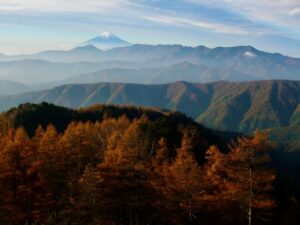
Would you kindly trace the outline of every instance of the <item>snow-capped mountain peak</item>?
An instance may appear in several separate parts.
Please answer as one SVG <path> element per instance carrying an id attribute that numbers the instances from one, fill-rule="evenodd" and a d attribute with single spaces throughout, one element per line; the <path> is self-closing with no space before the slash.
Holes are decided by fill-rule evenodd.
<path id="1" fill-rule="evenodd" d="M 126 41 L 123 40 L 112 33 L 110 32 L 103 32 L 101 35 L 86 41 L 80 44 L 79 46 L 85 46 L 92 45 L 100 49 L 105 50 L 117 47 L 123 47 L 128 46 L 131 44 Z"/>
<path id="2" fill-rule="evenodd" d="M 109 32 L 103 32 L 101 35 L 102 37 L 107 38 L 115 37 L 115 35 L 113 33 Z"/>

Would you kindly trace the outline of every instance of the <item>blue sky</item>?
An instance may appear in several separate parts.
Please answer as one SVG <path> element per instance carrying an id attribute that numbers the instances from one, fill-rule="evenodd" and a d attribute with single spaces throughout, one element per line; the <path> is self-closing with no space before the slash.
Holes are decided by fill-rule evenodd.
<path id="1" fill-rule="evenodd" d="M 251 45 L 266 51 L 283 53 L 288 55 L 300 57 L 300 0 L 172 0 L 66 0 L 0 0 L 0 52 L 10 54 L 31 53 L 51 49 L 69 49 L 84 41 L 100 34 L 105 31 L 111 32 L 131 43 L 156 44 L 180 44 L 192 46 L 203 45 L 210 47 L 222 46 Z"/>

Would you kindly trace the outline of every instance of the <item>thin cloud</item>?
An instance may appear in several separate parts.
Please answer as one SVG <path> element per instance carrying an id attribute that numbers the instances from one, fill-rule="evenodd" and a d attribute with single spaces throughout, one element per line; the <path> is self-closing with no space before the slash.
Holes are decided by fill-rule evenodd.
<path id="1" fill-rule="evenodd" d="M 222 8 L 242 15 L 246 18 L 252 21 L 258 21 L 262 23 L 271 24 L 275 26 L 279 25 L 287 27 L 294 28 L 299 27 L 300 23 L 300 19 L 293 16 L 299 13 L 300 4 L 300 0 L 250 0 L 252 1 L 244 0 L 185 0 L 185 2 L 200 4 L 204 5 L 208 5 L 215 8 Z"/>
<path id="2" fill-rule="evenodd" d="M 296 15 L 300 14 L 300 7 L 296 8 L 290 11 L 289 14 L 293 16 Z"/>
<path id="3" fill-rule="evenodd" d="M 223 24 L 211 22 L 195 20 L 193 19 L 189 19 L 176 17 L 160 16 L 143 16 L 144 19 L 152 21 L 176 26 L 191 27 L 199 28 L 212 30 L 219 33 L 233 34 L 238 35 L 247 35 L 250 33 L 245 29 L 234 26 L 231 26 Z"/>
<path id="4" fill-rule="evenodd" d="M 69 11 L 88 12 L 92 12 L 116 8 L 122 4 L 122 0 L 100 0 L 102 1 L 94 0 L 84 0 L 86 1 L 78 0 L 71 0 L 73 1 L 65 0 L 53 0 L 49 1 L 37 0 L 0 0 L 0 11 L 31 11 L 48 12 Z"/>

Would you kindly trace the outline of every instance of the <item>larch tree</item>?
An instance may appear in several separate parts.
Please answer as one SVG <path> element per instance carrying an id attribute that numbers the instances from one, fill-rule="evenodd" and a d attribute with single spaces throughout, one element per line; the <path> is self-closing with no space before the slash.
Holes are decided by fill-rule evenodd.
<path id="1" fill-rule="evenodd" d="M 165 138 L 161 138 L 158 143 L 158 145 L 155 156 L 152 159 L 152 163 L 153 169 L 159 176 L 163 176 L 163 174 L 165 171 L 167 164 L 170 163 L 169 149 L 167 145 L 167 142 Z"/>
<path id="2" fill-rule="evenodd" d="M 148 141 L 144 133 L 141 128 L 141 124 L 145 123 L 149 120 L 144 116 L 139 119 L 137 119 L 133 120 L 124 133 L 124 135 L 120 144 L 120 147 L 124 149 L 123 150 L 124 154 L 123 159 L 135 163 L 139 161 L 146 161 L 150 159 L 150 153 Z"/>
<path id="3" fill-rule="evenodd" d="M 0 171 L 1 197 L 3 204 L 1 204 L 1 211 L 5 213 L 0 220 L 4 221 L 8 224 L 14 223 L 21 224 L 38 222 L 48 216 L 48 210 L 51 204 L 51 194 L 49 193 L 47 180 L 40 174 L 41 162 L 37 157 L 35 145 L 27 135 L 24 129 L 20 128 L 15 131 L 11 130 L 1 141 Z"/>
<path id="4" fill-rule="evenodd" d="M 80 189 L 79 194 L 77 198 L 73 212 L 72 218 L 74 219 L 74 222 L 78 221 L 82 221 L 82 223 L 87 224 L 107 224 L 107 220 L 109 220 L 109 216 L 106 215 L 110 212 L 107 209 L 110 205 L 108 197 L 104 198 L 103 182 L 104 180 L 101 175 L 101 170 L 97 167 L 93 167 L 92 165 L 88 165 L 79 180 L 79 185 Z"/>
<path id="5" fill-rule="evenodd" d="M 50 209 L 52 219 L 57 219 L 58 215 L 66 205 L 67 200 L 63 193 L 67 192 L 66 188 L 67 186 L 67 175 L 64 158 L 64 152 L 60 145 L 59 146 L 61 135 L 57 133 L 56 129 L 53 125 L 49 125 L 46 130 L 42 130 L 40 127 L 36 129 L 34 140 L 37 147 L 37 157 L 41 162 L 41 166 L 40 170 L 43 175 L 48 182 L 49 189 L 50 189 L 53 200 L 53 204 L 51 210 Z"/>
<path id="6" fill-rule="evenodd" d="M 115 130 L 111 132 L 110 137 L 108 137 L 107 148 L 104 153 L 104 161 L 97 167 L 103 180 L 101 184 L 102 202 L 106 202 L 107 208 L 110 208 L 113 213 L 113 218 L 121 224 L 147 224 L 150 219 L 145 212 L 150 212 L 151 206 L 150 201 L 154 195 L 152 187 L 149 179 L 150 173 L 143 156 L 142 152 L 145 147 L 142 132 L 139 127 L 141 120 L 135 120 L 125 129 L 121 126 L 119 130 L 115 125 Z M 114 201 L 111 200 L 111 196 L 114 196 Z M 117 119 L 115 123 L 119 123 Z"/>
<path id="7" fill-rule="evenodd" d="M 266 133 L 256 131 L 251 138 L 246 138 L 248 137 L 239 138 L 237 142 L 230 146 L 230 151 L 228 154 L 226 169 L 227 188 L 230 190 L 232 195 L 230 197 L 237 201 L 242 206 L 245 211 L 245 215 L 247 218 L 247 224 L 249 225 L 261 223 L 267 223 L 270 218 L 270 212 L 276 205 L 272 197 L 272 192 L 273 188 L 272 184 L 275 179 L 275 172 L 270 166 L 270 158 L 269 153 L 272 148 L 271 144 L 268 139 Z"/>
<path id="8" fill-rule="evenodd" d="M 204 166 L 205 175 L 204 177 L 206 186 L 205 187 L 205 193 L 206 202 L 208 207 L 207 208 L 210 212 L 206 213 L 213 213 L 213 217 L 216 224 L 239 224 L 239 220 L 236 218 L 239 218 L 239 210 L 235 209 L 240 207 L 238 205 L 236 208 L 237 203 L 232 201 L 236 193 L 236 189 L 233 188 L 233 184 L 228 182 L 227 169 L 229 165 L 228 160 L 228 154 L 221 152 L 217 146 L 210 146 L 206 153 L 206 162 Z M 235 216 L 232 215 L 235 214 Z"/>
<path id="9" fill-rule="evenodd" d="M 173 201 L 177 202 L 178 206 L 184 209 L 188 214 L 188 220 L 192 223 L 193 218 L 195 218 L 198 211 L 202 208 L 201 201 L 201 195 L 203 195 L 203 185 L 202 180 L 203 173 L 195 158 L 193 154 L 193 144 L 191 134 L 186 130 L 183 135 L 181 146 L 177 151 L 177 156 L 175 160 L 170 164 L 168 172 L 166 175 L 168 190 L 170 196 Z"/>
<path id="10" fill-rule="evenodd" d="M 113 118 L 108 118 L 104 119 L 101 123 L 99 122 L 98 121 L 95 125 L 96 133 L 98 137 L 99 140 L 101 140 L 103 146 L 103 150 L 107 148 L 107 142 L 111 135 L 117 131 L 118 132 L 121 134 L 123 134 L 130 124 L 130 123 L 129 119 L 125 116 L 122 116 L 117 119 Z"/>

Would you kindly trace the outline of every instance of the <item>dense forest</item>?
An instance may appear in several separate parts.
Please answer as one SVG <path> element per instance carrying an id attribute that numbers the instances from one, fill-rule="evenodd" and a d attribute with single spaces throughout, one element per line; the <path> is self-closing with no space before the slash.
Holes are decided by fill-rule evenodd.
<path id="1" fill-rule="evenodd" d="M 0 224 L 7 225 L 59 224 L 66 225 L 108 225 L 195 224 L 241 225 L 272 224 L 296 224 L 299 220 L 299 199 L 296 194 L 291 196 L 285 188 L 284 181 L 273 160 L 274 145 L 269 141 L 267 133 L 257 131 L 251 136 L 244 136 L 222 133 L 207 129 L 180 113 L 127 106 L 122 107 L 112 106 L 94 106 L 86 109 L 72 110 L 44 103 L 40 105 L 25 104 L 0 115 Z"/>

